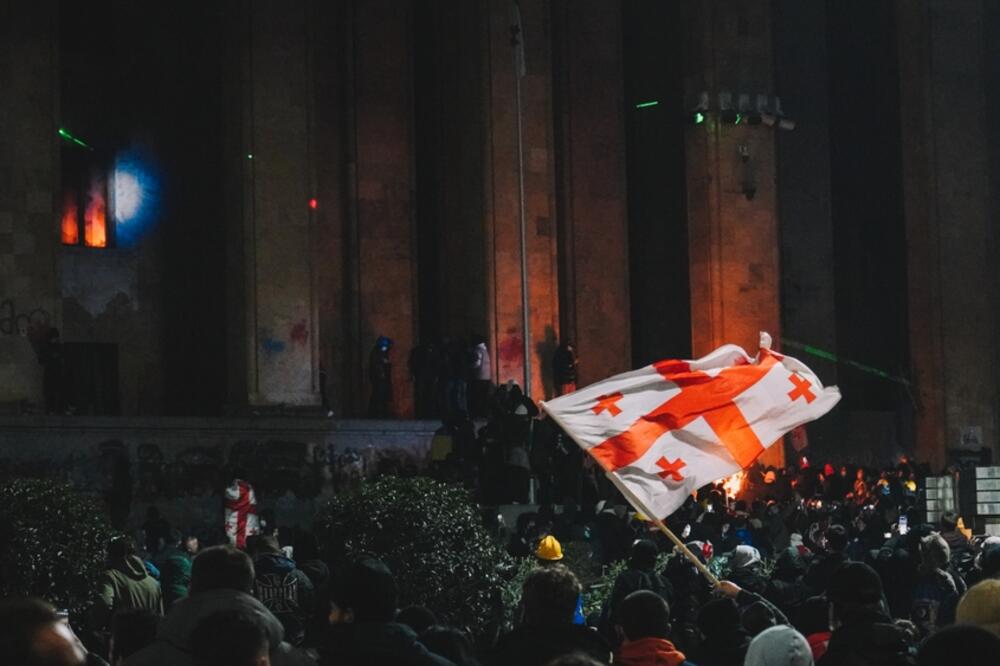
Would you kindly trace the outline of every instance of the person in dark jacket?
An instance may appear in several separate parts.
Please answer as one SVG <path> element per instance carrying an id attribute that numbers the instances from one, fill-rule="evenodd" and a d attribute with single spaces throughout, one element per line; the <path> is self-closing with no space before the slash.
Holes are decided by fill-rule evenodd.
<path id="1" fill-rule="evenodd" d="M 225 611 L 233 611 L 254 616 L 266 629 L 271 652 L 270 661 L 275 666 L 306 666 L 314 663 L 308 656 L 283 640 L 284 629 L 276 617 L 251 594 L 254 581 L 254 564 L 246 553 L 228 545 L 208 548 L 200 552 L 193 562 L 189 595 L 175 604 L 158 628 L 156 641 L 125 660 L 125 666 L 195 666 L 195 656 L 192 652 L 192 639 L 195 629 L 209 616 Z"/>
<path id="2" fill-rule="evenodd" d="M 846 529 L 840 525 L 831 525 L 823 533 L 823 539 L 824 551 L 818 555 L 806 573 L 804 581 L 813 594 L 823 594 L 827 591 L 830 580 L 834 572 L 843 564 L 848 561 L 846 551 L 848 544 L 848 537 Z"/>
<path id="3" fill-rule="evenodd" d="M 912 666 L 915 662 L 917 637 L 914 627 L 893 621 L 888 612 L 880 579 L 876 571 L 864 563 L 850 562 L 836 570 L 830 578 L 828 596 L 831 602 L 832 633 L 825 653 L 818 666 Z"/>
<path id="4" fill-rule="evenodd" d="M 368 413 L 368 418 L 389 418 L 391 413 L 392 395 L 392 367 L 390 352 L 393 344 L 392 340 L 385 336 L 379 336 L 376 341 L 369 355 L 369 379 L 371 386 L 371 394 Z"/>
<path id="5" fill-rule="evenodd" d="M 611 649 L 596 631 L 573 623 L 577 604 L 582 588 L 575 575 L 563 565 L 555 564 L 532 571 L 523 584 L 521 604 L 522 616 L 518 627 L 502 637 L 487 663 L 498 666 L 513 664 L 520 666 L 544 666 L 557 657 L 579 652 L 605 664 L 611 663 Z"/>
<path id="6" fill-rule="evenodd" d="M 659 551 L 655 542 L 647 539 L 640 539 L 633 543 L 628 564 L 628 568 L 616 578 L 605 608 L 602 613 L 602 627 L 613 626 L 615 614 L 622 601 L 632 593 L 641 590 L 649 590 L 661 596 L 668 606 L 673 603 L 673 589 L 669 580 L 655 571 L 656 561 Z M 605 636 L 610 638 L 610 632 L 605 629 Z"/>
<path id="7" fill-rule="evenodd" d="M 305 637 L 305 631 L 314 604 L 313 593 L 314 588 L 308 576 L 297 568 L 295 561 L 285 556 L 276 537 L 264 536 L 257 540 L 254 564 L 256 573 L 253 595 L 281 621 L 285 631 L 285 640 L 294 645 L 301 645 Z"/>
<path id="8" fill-rule="evenodd" d="M 657 593 L 647 590 L 640 590 L 630 594 L 620 602 L 616 616 L 616 626 L 623 635 L 624 641 L 616 653 L 614 663 L 626 666 L 690 666 L 683 653 L 678 650 L 670 640 L 670 610 L 666 601 Z"/>
<path id="9" fill-rule="evenodd" d="M 957 603 L 960 595 L 954 579 L 948 571 L 950 556 L 949 546 L 939 534 L 931 534 L 920 539 L 920 568 L 916 583 L 911 592 L 912 602 L 910 612 L 910 619 L 927 635 L 939 628 L 954 622 Z"/>
<path id="10" fill-rule="evenodd" d="M 552 363 L 555 385 L 559 396 L 576 391 L 578 360 L 573 344 L 568 340 L 563 339 L 554 353 Z"/>
<path id="11" fill-rule="evenodd" d="M 797 606 L 808 596 L 806 586 L 803 581 L 806 566 L 800 553 L 796 547 L 790 546 L 779 553 L 772 573 L 766 584 L 763 596 L 787 613 Z"/>
<path id="12" fill-rule="evenodd" d="M 968 625 L 957 625 L 940 630 L 923 642 L 919 650 L 917 666 L 940 666 L 946 664 L 959 664 L 963 666 L 992 666 L 996 664 L 1000 653 L 1000 637 L 982 628 Z"/>
<path id="13" fill-rule="evenodd" d="M 163 597 L 164 608 L 168 609 L 178 600 L 187 595 L 190 584 L 191 568 L 191 558 L 182 547 L 182 533 L 175 529 L 171 529 L 155 556 L 153 562 L 160 572 L 160 581 Z"/>
<path id="14" fill-rule="evenodd" d="M 330 603 L 330 627 L 320 649 L 320 665 L 328 666 L 452 666 L 450 661 L 429 651 L 418 639 L 416 633 L 409 627 L 394 620 L 396 614 L 398 591 L 393 575 L 383 562 L 375 559 L 364 559 L 346 568 L 331 588 Z"/>

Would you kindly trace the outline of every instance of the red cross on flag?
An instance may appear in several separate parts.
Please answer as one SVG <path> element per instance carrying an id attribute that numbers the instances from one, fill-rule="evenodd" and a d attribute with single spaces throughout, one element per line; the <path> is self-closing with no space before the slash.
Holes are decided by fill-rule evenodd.
<path id="1" fill-rule="evenodd" d="M 837 387 L 823 387 L 817 376 L 802 362 L 766 348 L 764 344 L 755 359 L 738 346 L 724 345 L 701 359 L 689 361 L 663 361 L 607 379 L 542 404 L 543 410 L 605 469 L 609 477 L 640 510 L 662 519 L 677 509 L 694 490 L 748 467 L 760 454 L 794 428 L 823 416 L 841 399 Z"/>

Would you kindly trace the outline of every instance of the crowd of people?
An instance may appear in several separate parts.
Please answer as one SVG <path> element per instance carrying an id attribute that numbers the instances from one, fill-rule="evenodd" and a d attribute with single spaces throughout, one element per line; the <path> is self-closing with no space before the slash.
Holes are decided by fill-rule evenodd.
<path id="1" fill-rule="evenodd" d="M 513 556 L 536 561 L 523 583 L 516 623 L 500 636 L 471 636 L 462 628 L 442 626 L 427 607 L 398 608 L 397 580 L 382 561 L 364 558 L 334 571 L 323 559 L 316 538 L 302 530 L 267 531 L 247 539 L 245 550 L 222 544 L 201 550 L 155 515 L 147 521 L 145 539 L 118 538 L 108 545 L 107 562 L 81 642 L 54 608 L 34 598 L 0 603 L 0 651 L 18 664 L 123 664 L 133 666 L 168 664 L 485 664 L 590 664 L 735 666 L 994 663 L 1000 649 L 1000 537 L 972 539 L 956 515 L 947 512 L 929 523 L 920 503 L 921 470 L 905 462 L 882 470 L 801 464 L 785 469 L 758 467 L 749 470 L 736 499 L 721 485 L 706 487 L 667 520 L 669 527 L 686 541 L 689 552 L 719 574 L 722 581 L 714 585 L 645 518 L 614 502 L 556 507 L 548 503 L 521 514 L 515 527 L 491 526 Z M 583 614 L 585 588 L 562 551 L 562 543 L 585 543 L 588 558 L 599 564 L 626 561 L 598 608 Z"/>

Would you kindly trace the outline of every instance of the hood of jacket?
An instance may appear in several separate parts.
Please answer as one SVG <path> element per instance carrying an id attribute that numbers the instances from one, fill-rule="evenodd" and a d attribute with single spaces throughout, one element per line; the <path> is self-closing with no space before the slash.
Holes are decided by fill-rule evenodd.
<path id="1" fill-rule="evenodd" d="M 832 634 L 828 643 L 826 657 L 830 663 L 842 663 L 846 655 L 854 655 L 872 664 L 887 664 L 906 663 L 906 659 L 915 655 L 915 646 L 914 637 L 903 627 L 894 623 L 889 617 L 881 613 L 871 612 L 856 617 L 836 629 Z"/>
<path id="2" fill-rule="evenodd" d="M 685 661 L 685 655 L 678 650 L 670 640 L 652 637 L 639 639 L 634 641 L 625 641 L 616 655 L 615 663 L 620 663 L 626 666 L 678 666 Z"/>
<path id="3" fill-rule="evenodd" d="M 297 569 L 295 561 L 281 554 L 273 553 L 262 553 L 257 556 L 254 562 L 255 570 L 259 572 L 281 574 L 289 573 Z"/>
<path id="4" fill-rule="evenodd" d="M 260 617 L 267 629 L 269 640 L 274 646 L 282 641 L 284 632 L 281 623 L 263 604 L 251 595 L 236 590 L 226 589 L 205 591 L 185 598 L 177 602 L 161 623 L 157 635 L 157 639 L 166 641 L 179 648 L 186 650 L 189 638 L 196 625 L 207 616 L 220 611 L 237 610 Z"/>
<path id="5" fill-rule="evenodd" d="M 150 575 L 142 559 L 134 555 L 130 555 L 123 560 L 113 563 L 110 568 L 111 570 L 119 573 L 131 580 L 137 581 L 141 581 L 151 576 Z"/>

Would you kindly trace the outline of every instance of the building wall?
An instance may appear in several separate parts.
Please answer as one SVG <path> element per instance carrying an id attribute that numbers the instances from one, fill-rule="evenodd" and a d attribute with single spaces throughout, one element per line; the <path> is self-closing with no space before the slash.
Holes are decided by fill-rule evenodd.
<path id="1" fill-rule="evenodd" d="M 42 399 L 41 369 L 33 347 L 50 325 L 59 326 L 61 319 L 57 266 L 58 238 L 57 195 L 58 175 L 57 128 L 55 120 L 58 107 L 57 52 L 51 39 L 56 23 L 55 2 L 3 3 L 0 7 L 0 403 L 26 400 L 39 403 Z"/>
<path id="2" fill-rule="evenodd" d="M 984 3 L 968 1 L 940 2 L 932 0 L 916 11 L 907 3 L 897 3 L 896 18 L 908 38 L 899 40 L 900 74 L 900 117 L 905 139 L 902 158 L 907 225 L 910 325 L 915 391 L 918 401 L 916 434 L 917 456 L 942 465 L 947 449 L 996 449 L 997 373 L 995 300 L 991 293 L 996 282 L 995 237 L 992 226 L 991 154 L 987 131 L 986 79 L 984 67 L 985 27 Z"/>

